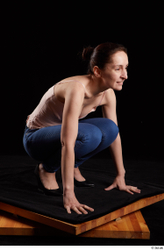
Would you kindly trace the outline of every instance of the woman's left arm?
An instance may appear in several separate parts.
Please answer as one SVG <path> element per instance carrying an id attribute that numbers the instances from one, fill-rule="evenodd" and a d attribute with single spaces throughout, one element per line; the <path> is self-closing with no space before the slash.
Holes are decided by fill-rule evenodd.
<path id="1" fill-rule="evenodd" d="M 122 149 L 120 134 L 118 134 L 118 135 L 114 142 L 109 146 L 113 160 L 117 171 L 117 175 L 113 183 L 113 184 L 106 188 L 104 189 L 107 191 L 108 191 L 114 188 L 118 188 L 120 190 L 125 191 L 131 194 L 133 194 L 133 192 L 140 193 L 140 190 L 136 187 L 126 185 L 125 180 L 125 170 L 123 162 Z M 114 92 L 112 89 L 108 89 L 105 94 L 104 103 L 102 107 L 103 117 L 110 119 L 115 122 L 116 125 L 118 125 L 117 119 L 116 108 L 116 97 Z"/>

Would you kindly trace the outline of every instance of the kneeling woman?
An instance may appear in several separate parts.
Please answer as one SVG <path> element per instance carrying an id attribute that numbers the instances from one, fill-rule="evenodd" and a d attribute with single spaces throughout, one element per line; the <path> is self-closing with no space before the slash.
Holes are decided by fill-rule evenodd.
<path id="1" fill-rule="evenodd" d="M 94 211 L 94 209 L 80 203 L 77 199 L 74 192 L 74 184 L 80 186 L 93 186 L 93 184 L 86 181 L 80 172 L 79 167 L 83 162 L 99 152 L 110 146 L 111 153 L 117 170 L 117 175 L 112 185 L 104 189 L 107 191 L 117 187 L 120 190 L 133 194 L 133 192 L 141 192 L 137 187 L 127 186 L 125 182 L 125 170 L 123 164 L 121 142 L 119 132 L 117 125 L 116 104 L 116 100 L 114 90 L 121 90 L 124 82 L 127 78 L 128 57 L 126 49 L 121 45 L 110 43 L 103 43 L 94 48 L 88 47 L 83 50 L 83 59 L 88 60 L 88 75 L 70 77 L 59 82 L 53 86 L 45 93 L 40 102 L 33 112 L 27 119 L 23 140 L 25 150 L 32 158 L 40 162 L 35 171 L 37 175 L 39 188 L 49 195 L 57 195 L 61 194 L 55 175 L 56 171 L 61 167 L 63 188 L 63 205 L 69 214 L 73 210 L 79 214 L 83 213 L 86 214 L 87 210 Z M 79 120 L 84 117 L 89 113 L 95 110 L 97 106 L 102 106 L 102 109 L 104 118 L 96 118 Z"/>

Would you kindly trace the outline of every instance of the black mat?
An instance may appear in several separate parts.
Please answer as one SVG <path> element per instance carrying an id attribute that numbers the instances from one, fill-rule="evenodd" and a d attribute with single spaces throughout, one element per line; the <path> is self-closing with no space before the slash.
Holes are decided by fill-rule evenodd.
<path id="1" fill-rule="evenodd" d="M 160 179 L 154 182 L 152 182 L 153 171 L 148 173 L 145 177 L 146 182 L 141 182 L 144 178 L 144 171 L 140 173 L 141 180 L 137 179 L 139 177 L 134 172 L 132 180 L 126 180 L 127 184 L 136 186 L 142 190 L 141 194 L 136 194 L 132 195 L 125 192 L 122 192 L 116 189 L 109 191 L 104 191 L 104 188 L 112 184 L 115 175 L 111 161 L 107 161 L 108 169 L 105 164 L 101 165 L 101 159 L 97 160 L 93 159 L 90 160 L 81 167 L 81 171 L 86 178 L 95 183 L 95 188 L 75 188 L 76 195 L 80 202 L 88 205 L 94 208 L 95 211 L 86 215 L 78 215 L 74 212 L 71 214 L 67 214 L 62 202 L 62 197 L 52 197 L 44 195 L 37 190 L 37 183 L 34 174 L 35 162 L 25 157 L 12 157 L 9 159 L 6 157 L 0 157 L 0 201 L 5 203 L 31 211 L 70 223 L 76 224 L 97 218 L 109 213 L 143 198 L 152 196 L 157 194 L 164 193 L 164 185 Z M 60 186 L 61 184 L 60 171 L 58 174 L 58 180 Z M 154 176 L 157 172 L 157 165 L 154 171 Z M 158 177 L 160 174 L 160 166 L 158 170 Z M 147 177 L 150 176 L 150 179 Z"/>

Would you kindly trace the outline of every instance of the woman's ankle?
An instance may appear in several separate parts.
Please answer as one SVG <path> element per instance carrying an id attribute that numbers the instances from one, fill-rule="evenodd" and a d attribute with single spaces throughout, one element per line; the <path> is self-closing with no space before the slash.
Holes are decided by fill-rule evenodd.
<path id="1" fill-rule="evenodd" d="M 59 188 L 58 184 L 56 180 L 56 173 L 50 173 L 48 172 L 44 169 L 42 164 L 39 164 L 39 174 L 41 181 L 45 188 L 49 189 L 49 190 L 53 189 L 57 189 Z"/>

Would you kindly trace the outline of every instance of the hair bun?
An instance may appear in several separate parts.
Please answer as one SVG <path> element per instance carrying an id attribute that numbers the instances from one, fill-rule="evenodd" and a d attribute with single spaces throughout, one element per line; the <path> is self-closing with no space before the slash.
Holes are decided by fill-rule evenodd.
<path id="1" fill-rule="evenodd" d="M 89 61 L 92 54 L 94 50 L 94 48 L 90 46 L 89 46 L 85 48 L 84 47 L 82 54 L 82 59 L 85 61 Z"/>

